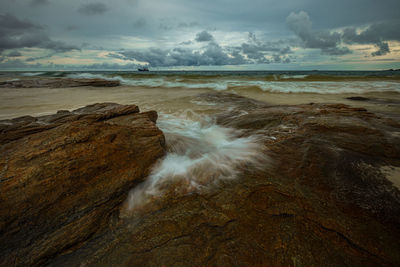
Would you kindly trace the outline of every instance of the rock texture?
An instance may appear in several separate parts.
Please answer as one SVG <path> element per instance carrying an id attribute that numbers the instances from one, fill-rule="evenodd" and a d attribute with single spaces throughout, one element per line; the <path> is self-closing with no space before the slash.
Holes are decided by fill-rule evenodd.
<path id="1" fill-rule="evenodd" d="M 199 96 L 200 100 L 227 106 L 226 111 L 215 118 L 218 124 L 238 129 L 238 135 L 244 136 L 257 134 L 260 138 L 260 150 L 273 160 L 257 169 L 249 163 L 240 167 L 241 174 L 236 180 L 226 181 L 200 192 L 182 193 L 179 183 L 171 184 L 169 191 L 146 206 L 118 219 L 109 210 L 125 212 L 119 201 L 110 201 L 111 189 L 127 171 L 123 165 L 127 157 L 137 159 L 136 154 L 113 158 L 114 152 L 105 157 L 101 149 L 83 148 L 88 154 L 80 160 L 64 163 L 60 169 L 55 168 L 58 154 L 81 155 L 86 153 L 73 151 L 76 145 L 71 145 L 71 150 L 57 150 L 51 131 L 68 133 L 62 144 L 80 143 L 95 146 L 108 147 L 103 131 L 95 133 L 96 139 L 81 137 L 72 127 L 82 119 L 18 139 L 8 138 L 2 149 L 2 155 L 17 155 L 9 158 L 14 163 L 2 164 L 2 202 L 23 198 L 19 192 L 32 192 L 32 201 L 12 203 L 1 207 L 2 218 L 10 218 L 2 226 L 1 238 L 3 263 L 45 263 L 51 266 L 286 266 L 400 266 L 400 191 L 389 181 L 381 170 L 383 166 L 400 166 L 400 124 L 396 121 L 375 115 L 364 109 L 337 104 L 313 104 L 293 106 L 274 106 L 235 95 L 219 93 Z M 77 181 L 89 179 L 90 187 L 84 181 L 77 185 L 65 184 L 59 189 L 48 179 L 43 179 L 32 168 L 34 162 L 41 160 L 41 164 L 49 164 L 51 168 L 42 168 L 42 173 L 53 169 L 52 176 L 65 175 Z M 107 124 L 107 129 L 121 126 L 130 115 L 98 121 L 96 112 L 90 120 L 94 124 Z M 12 170 L 24 173 L 24 181 L 16 184 L 14 174 L 3 175 Z M 34 206 L 45 198 L 52 199 L 38 211 Z M 96 167 L 106 174 L 98 181 L 91 176 L 99 172 Z M 79 235 L 83 226 L 91 225 L 84 232 L 90 236 Z M 131 151 L 120 142 L 118 148 L 126 152 Z M 155 135 L 150 135 L 159 142 L 160 134 L 153 128 Z M 8 130 L 9 136 L 19 136 L 16 130 Z M 43 194 L 36 189 L 52 188 Z M 13 183 L 19 188 L 8 193 Z M 22 149 L 23 142 L 34 145 Z M 27 126 L 24 121 L 33 119 L 22 118 L 20 123 Z M 40 144 L 47 149 L 34 148 Z M 131 166 L 128 172 L 137 173 Z M 96 164 L 89 163 L 94 156 Z M 104 182 L 110 177 L 116 181 Z M 87 116 L 78 112 L 74 116 Z M 9 238 L 12 242 L 4 246 Z M 48 139 L 41 139 L 43 133 Z M 129 186 L 135 186 L 135 179 Z M 55 156 L 47 157 L 48 152 Z"/>
<path id="2" fill-rule="evenodd" d="M 90 79 L 80 79 L 58 78 L 42 78 L 38 79 L 28 79 L 16 80 L 0 82 L 0 88 L 55 88 L 78 87 L 84 86 L 103 87 L 112 87 L 119 86 L 120 82 L 117 80 Z"/>
<path id="3" fill-rule="evenodd" d="M 258 169 L 248 165 L 242 167 L 240 178 L 234 181 L 227 181 L 209 191 L 187 194 L 179 194 L 179 184 L 171 184 L 171 191 L 130 217 L 121 220 L 113 233 L 99 236 L 81 249 L 59 257 L 49 264 L 56 266 L 66 266 L 70 264 L 83 264 L 99 266 L 203 266 L 207 265 L 216 266 L 398 266 L 400 262 L 400 192 L 388 181 L 380 170 L 380 166 L 400 166 L 400 125 L 395 121 L 377 116 L 361 108 L 354 108 L 344 105 L 314 104 L 294 106 L 270 106 L 264 103 L 229 94 L 207 94 L 199 97 L 203 101 L 215 102 L 235 108 L 216 117 L 219 124 L 240 129 L 240 135 L 258 134 L 262 139 L 263 150 L 273 159 L 271 164 Z"/>
<path id="4" fill-rule="evenodd" d="M 136 105 L 121 105 L 109 103 L 96 104 L 72 111 L 60 111 L 54 115 L 35 118 L 28 116 L 0 122 L 0 254 L 0 266 L 12 266 L 41 265 L 50 259 L 78 248 L 95 234 L 105 232 L 113 218 L 118 218 L 118 207 L 125 199 L 130 188 L 143 181 L 153 163 L 164 154 L 164 136 L 155 124 L 157 117 L 157 112 L 140 113 Z"/>

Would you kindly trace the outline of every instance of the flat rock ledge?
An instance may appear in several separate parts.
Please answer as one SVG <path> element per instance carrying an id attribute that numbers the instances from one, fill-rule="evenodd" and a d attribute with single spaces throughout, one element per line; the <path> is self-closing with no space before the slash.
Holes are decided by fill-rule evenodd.
<path id="1" fill-rule="evenodd" d="M 118 217 L 118 208 L 127 196 L 128 191 L 146 177 L 153 163 L 165 154 L 164 134 L 156 127 L 157 113 L 154 111 L 141 113 L 136 105 L 120 105 L 112 103 L 101 103 L 92 105 L 72 111 L 60 111 L 53 115 L 38 117 L 29 116 L 0 121 L 0 266 L 15 266 L 42 265 L 49 259 L 78 248 L 96 233 L 100 233 L 109 226 L 109 222 Z"/>

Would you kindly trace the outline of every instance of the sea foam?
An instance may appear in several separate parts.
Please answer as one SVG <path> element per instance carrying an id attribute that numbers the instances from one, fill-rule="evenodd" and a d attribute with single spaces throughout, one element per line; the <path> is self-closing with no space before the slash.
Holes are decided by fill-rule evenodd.
<path id="1" fill-rule="evenodd" d="M 126 203 L 127 210 L 131 211 L 148 203 L 155 198 L 162 197 L 165 191 L 171 191 L 171 185 L 177 193 L 184 194 L 195 192 L 200 192 L 218 184 L 222 180 L 234 179 L 238 177 L 240 167 L 245 165 L 255 169 L 269 161 L 261 151 L 258 136 L 239 137 L 240 131 L 216 125 L 211 118 L 188 111 L 183 116 L 161 115 L 158 124 L 166 136 L 167 148 L 167 155 L 156 164 L 151 173 L 145 182 L 131 190 Z"/>
<path id="2" fill-rule="evenodd" d="M 378 92 L 396 92 L 400 93 L 400 82 L 394 81 L 305 81 L 306 75 L 284 75 L 280 76 L 279 81 L 253 80 L 225 78 L 227 79 L 204 77 L 200 79 L 184 80 L 180 78 L 171 79 L 166 76 L 152 75 L 144 77 L 125 77 L 117 75 L 112 75 L 92 73 L 77 73 L 66 76 L 72 78 L 96 78 L 108 80 L 119 80 L 121 84 L 136 87 L 161 88 L 176 88 L 199 89 L 211 89 L 216 91 L 235 90 L 245 90 L 248 88 L 257 88 L 261 91 L 268 93 L 301 93 L 324 94 L 348 94 L 355 93 L 360 94 Z M 298 81 L 285 81 L 294 78 Z"/>

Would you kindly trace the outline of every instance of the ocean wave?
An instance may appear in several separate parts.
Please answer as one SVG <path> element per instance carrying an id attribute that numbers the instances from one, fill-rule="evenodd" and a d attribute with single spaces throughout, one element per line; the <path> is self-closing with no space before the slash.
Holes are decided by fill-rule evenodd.
<path id="1" fill-rule="evenodd" d="M 230 87 L 230 89 L 247 89 L 247 87 L 255 87 L 265 92 L 276 93 L 302 93 L 325 94 L 345 94 L 356 93 L 360 94 L 376 92 L 395 92 L 400 93 L 400 83 L 396 82 L 389 82 L 377 81 L 375 82 L 253 82 L 245 85 L 241 84 L 237 86 Z"/>
<path id="2" fill-rule="evenodd" d="M 31 77 L 35 76 L 39 76 L 45 74 L 45 72 L 23 72 L 25 73 L 21 73 L 21 76 Z"/>
<path id="3" fill-rule="evenodd" d="M 307 75 L 280 75 L 278 79 L 304 79 L 309 76 Z"/>
<path id="4" fill-rule="evenodd" d="M 162 196 L 165 192 L 170 190 L 170 185 L 174 186 L 173 191 L 185 194 L 192 192 L 200 192 L 210 186 L 215 185 L 221 180 L 236 179 L 238 172 L 238 167 L 244 164 L 250 164 L 254 167 L 263 166 L 269 161 L 261 151 L 257 136 L 239 137 L 239 130 L 223 127 L 215 124 L 210 117 L 199 115 L 191 111 L 180 113 L 180 116 L 162 115 L 157 124 L 163 131 L 166 137 L 167 149 L 167 154 L 153 169 L 146 181 L 133 189 L 130 193 L 126 203 L 127 210 L 131 211 L 148 203 L 157 198 Z"/>
<path id="5" fill-rule="evenodd" d="M 400 82 L 396 81 L 384 81 L 380 80 L 374 81 L 312 81 L 304 80 L 309 76 L 305 75 L 295 75 L 287 76 L 287 80 L 274 81 L 262 80 L 228 79 L 204 77 L 201 79 L 189 79 L 186 77 L 167 77 L 158 75 L 142 77 L 125 77 L 118 75 L 91 73 L 74 73 L 66 76 L 70 78 L 96 78 L 108 80 L 119 80 L 121 84 L 136 87 L 161 88 L 176 88 L 199 89 L 210 89 L 218 91 L 233 90 L 250 90 L 256 88 L 264 92 L 275 93 L 303 93 L 326 94 L 332 94 L 355 93 L 360 94 L 376 92 L 395 92 L 400 93 Z M 295 77 L 303 81 L 290 81 Z"/>

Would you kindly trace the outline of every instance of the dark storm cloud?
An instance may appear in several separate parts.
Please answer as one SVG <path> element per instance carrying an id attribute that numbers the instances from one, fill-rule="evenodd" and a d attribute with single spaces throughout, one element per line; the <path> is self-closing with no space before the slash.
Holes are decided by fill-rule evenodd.
<path id="1" fill-rule="evenodd" d="M 371 54 L 373 56 L 377 56 L 384 55 L 391 52 L 387 41 L 400 41 L 400 21 L 385 21 L 387 22 L 374 23 L 370 25 L 365 29 L 359 32 L 358 33 L 356 27 L 348 27 L 344 29 L 343 34 L 343 42 L 350 44 L 375 44 L 377 47 L 379 49 Z"/>
<path id="2" fill-rule="evenodd" d="M 68 25 L 63 28 L 67 31 L 74 31 L 79 29 L 79 27 L 75 25 Z"/>
<path id="3" fill-rule="evenodd" d="M 235 50 L 247 57 L 247 62 L 250 63 L 256 64 L 282 63 L 286 63 L 290 62 L 288 55 L 293 53 L 291 49 L 285 41 L 280 40 L 272 42 L 273 41 L 263 41 L 258 39 L 254 33 L 250 32 L 248 34 L 248 42 L 242 43 L 240 47 L 236 47 Z"/>
<path id="4" fill-rule="evenodd" d="M 312 27 L 312 23 L 307 13 L 301 10 L 298 14 L 293 12 L 286 18 L 286 22 L 288 26 L 302 41 L 304 48 L 312 48 L 321 49 L 322 53 L 330 55 L 342 55 L 347 54 L 352 52 L 348 48 L 340 46 L 341 42 L 341 36 L 339 33 L 335 32 L 332 33 L 327 31 L 313 31 Z"/>
<path id="5" fill-rule="evenodd" d="M 52 54 L 45 55 L 38 57 L 30 57 L 25 60 L 27 62 L 32 62 L 37 60 L 46 59 L 51 57 L 55 54 L 54 53 L 50 53 Z"/>
<path id="6" fill-rule="evenodd" d="M 206 31 L 202 31 L 202 32 L 197 33 L 195 40 L 198 42 L 205 42 L 212 41 L 214 38 L 211 34 Z"/>
<path id="7" fill-rule="evenodd" d="M 64 52 L 72 50 L 79 50 L 79 48 L 75 46 L 64 43 L 64 42 L 52 40 L 47 34 L 42 26 L 38 25 L 26 20 L 21 20 L 14 16 L 10 14 L 0 14 L 0 52 L 7 49 L 14 49 L 28 47 L 35 47 L 49 49 L 58 52 Z"/>
<path id="8" fill-rule="evenodd" d="M 21 20 L 16 17 L 12 15 L 7 13 L 8 14 L 0 14 L 0 30 L 2 34 L 10 34 L 12 35 L 22 33 L 26 31 L 31 30 L 35 31 L 38 30 L 43 29 L 43 27 L 26 20 Z"/>
<path id="9" fill-rule="evenodd" d="M 307 12 L 301 11 L 298 13 L 292 13 L 287 17 L 286 22 L 288 26 L 302 41 L 304 48 L 316 48 L 321 49 L 322 53 L 333 55 L 342 55 L 352 52 L 347 48 L 342 46 L 343 43 L 348 44 L 373 44 L 379 49 L 371 54 L 373 56 L 380 56 L 390 53 L 389 45 L 387 41 L 400 41 L 400 21 L 389 21 L 370 24 L 368 27 L 360 31 L 354 26 L 344 28 L 343 32 L 315 31 L 312 30 L 312 24 Z"/>
<path id="10" fill-rule="evenodd" d="M 390 53 L 390 51 L 388 43 L 383 42 L 379 42 L 381 43 L 376 44 L 378 48 L 378 50 L 374 52 L 371 53 L 372 56 L 379 56 L 384 55 Z"/>
<path id="11" fill-rule="evenodd" d="M 103 3 L 98 2 L 96 3 L 90 3 L 81 5 L 78 9 L 78 12 L 82 14 L 89 15 L 99 15 L 104 13 L 110 9 Z"/>
<path id="12" fill-rule="evenodd" d="M 145 18 L 142 17 L 138 19 L 133 23 L 133 26 L 136 28 L 141 28 L 145 26 L 146 26 L 147 22 Z"/>
<path id="13" fill-rule="evenodd" d="M 16 51 L 12 51 L 5 56 L 10 57 L 19 57 L 23 55 L 19 52 L 17 51 Z"/>
<path id="14" fill-rule="evenodd" d="M 181 19 L 173 18 L 163 18 L 159 19 L 159 24 L 158 28 L 164 31 L 178 30 L 179 31 L 181 30 L 195 28 L 200 26 L 201 25 L 197 22 L 193 21 L 188 22 L 184 21 L 179 20 Z"/>
<path id="15" fill-rule="evenodd" d="M 190 66 L 209 66 L 213 65 L 217 66 L 230 65 L 236 65 L 260 63 L 266 64 L 275 63 L 289 63 L 290 59 L 285 55 L 290 52 L 287 48 L 281 49 L 264 47 L 260 50 L 260 54 L 256 56 L 249 56 L 250 52 L 248 51 L 244 51 L 242 47 L 232 47 L 224 48 L 215 42 L 211 41 L 199 51 L 187 48 L 178 47 L 168 50 L 153 48 L 143 51 L 121 51 L 117 53 L 110 53 L 109 56 L 115 58 L 126 60 L 135 60 L 148 63 L 152 67 Z M 271 52 L 275 52 L 267 58 L 267 54 L 261 53 L 266 51 Z M 246 54 L 247 58 L 244 57 Z"/>
<path id="16" fill-rule="evenodd" d="M 185 22 L 181 22 L 177 25 L 179 29 L 180 28 L 191 28 L 200 26 L 201 25 L 197 22 L 188 22 L 190 23 Z"/>
<path id="17" fill-rule="evenodd" d="M 54 63 L 44 64 L 36 63 L 34 64 L 25 62 L 19 59 L 8 60 L 4 61 L 0 56 L 0 69 L 13 69 L 30 68 L 47 69 L 51 69 L 55 70 L 59 69 L 72 70 L 76 70 L 77 68 L 81 69 L 90 70 L 105 70 L 110 69 L 114 70 L 118 69 L 123 70 L 130 70 L 138 68 L 137 64 L 128 64 L 106 63 L 101 63 L 82 65 L 75 65 L 53 64 Z"/>
<path id="18" fill-rule="evenodd" d="M 50 3 L 50 1 L 48 0 L 32 0 L 31 3 L 32 6 L 37 6 L 46 5 Z"/>
<path id="19" fill-rule="evenodd" d="M 380 42 L 384 40 L 395 40 L 400 41 L 400 21 L 386 21 L 388 22 L 375 23 L 371 24 L 365 29 L 359 32 L 358 33 L 356 27 L 347 27 L 344 31 L 343 36 L 343 40 L 348 43 L 359 43 L 361 44 L 376 43 Z"/>
<path id="20" fill-rule="evenodd" d="M 95 50 L 112 51 L 125 51 L 121 59 L 141 58 L 145 61 L 160 66 L 193 66 L 213 64 L 252 64 L 285 63 L 292 61 L 303 60 L 305 64 L 329 64 L 336 57 L 350 53 L 350 49 L 354 49 L 354 58 L 367 63 L 378 60 L 380 56 L 391 53 L 398 59 L 397 49 L 400 29 L 398 11 L 400 7 L 400 0 L 323 0 L 299 0 L 295 1 L 257 0 L 242 1 L 236 0 L 225 1 L 219 0 L 192 1 L 186 0 L 153 0 L 149 1 L 129 0 L 116 0 L 109 2 L 102 0 L 71 0 L 67 1 L 53 0 L 2 0 L 0 4 L 0 12 L 12 14 L 17 16 L 7 15 L 0 15 L 0 53 L 4 61 L 16 59 L 5 55 L 12 50 L 21 52 L 24 56 L 30 53 L 18 49 L 26 47 L 45 48 L 51 51 L 40 51 L 30 55 L 38 58 L 48 53 L 68 51 L 79 48 L 56 40 L 70 40 L 76 44 L 87 43 L 81 46 L 82 53 L 72 54 L 76 62 L 102 62 L 102 56 L 97 56 Z M 367 52 L 374 56 L 373 60 L 363 58 Z M 50 61 L 60 62 L 62 54 L 58 55 Z M 243 39 L 249 30 L 258 34 L 249 34 L 248 40 Z M 360 51 L 364 47 L 369 50 Z"/>
<path id="21" fill-rule="evenodd" d="M 174 48 L 170 50 L 166 50 L 154 48 L 149 49 L 145 51 L 122 51 L 117 54 L 110 54 L 109 56 L 127 60 L 134 60 L 146 62 L 153 67 L 187 66 L 222 65 L 234 65 L 246 63 L 241 55 L 236 54 L 230 55 L 223 50 L 223 48 L 214 42 L 210 42 L 204 49 L 203 51 L 194 51 L 190 49 L 182 48 Z"/>
<path id="22" fill-rule="evenodd" d="M 179 45 L 189 45 L 193 44 L 193 41 L 189 41 L 191 40 L 179 43 Z"/>

